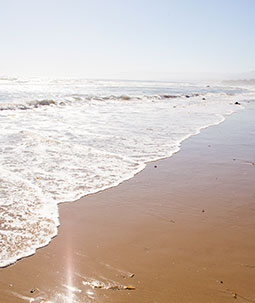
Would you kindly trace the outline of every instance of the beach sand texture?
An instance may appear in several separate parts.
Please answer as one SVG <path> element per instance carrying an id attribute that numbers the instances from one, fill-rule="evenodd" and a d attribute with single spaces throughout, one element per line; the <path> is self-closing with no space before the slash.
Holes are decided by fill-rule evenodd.
<path id="1" fill-rule="evenodd" d="M 60 204 L 60 221 L 59 234 L 48 246 L 38 250 L 35 255 L 21 260 L 9 267 L 0 269 L 0 303 L 29 302 L 161 302 L 183 303 L 238 302 L 255 302 L 255 185 L 255 107 L 251 102 L 245 110 L 232 115 L 219 125 L 205 129 L 199 135 L 191 137 L 182 144 L 181 151 L 170 158 L 151 163 L 138 175 L 114 188 L 83 198 L 73 203 Z"/>

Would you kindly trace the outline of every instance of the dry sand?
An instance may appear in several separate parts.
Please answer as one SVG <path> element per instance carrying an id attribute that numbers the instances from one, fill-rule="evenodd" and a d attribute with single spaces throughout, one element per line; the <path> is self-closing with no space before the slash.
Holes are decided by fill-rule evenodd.
<path id="1" fill-rule="evenodd" d="M 255 302 L 255 167 L 252 163 L 255 159 L 255 107 L 251 104 L 247 109 L 231 116 L 220 125 L 203 130 L 198 136 L 192 137 L 183 143 L 182 150 L 171 158 L 149 164 L 142 173 L 114 188 L 84 198 L 74 203 L 67 203 L 60 205 L 60 222 L 59 235 L 46 247 L 38 250 L 34 256 L 24 259 L 9 267 L 0 269 L 0 303 L 19 302 L 169 302 L 175 303 L 246 302 Z M 122 288 L 129 285 L 137 288 L 134 290 L 126 290 Z M 110 286 L 117 286 L 121 290 L 105 289 Z M 97 281 L 99 288 L 93 288 L 92 281 Z"/>

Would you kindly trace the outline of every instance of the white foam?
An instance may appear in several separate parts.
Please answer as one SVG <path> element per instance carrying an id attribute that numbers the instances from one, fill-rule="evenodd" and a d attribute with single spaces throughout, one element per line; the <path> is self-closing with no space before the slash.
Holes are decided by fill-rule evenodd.
<path id="1" fill-rule="evenodd" d="M 166 83 L 149 85 L 145 88 L 155 94 L 143 97 L 141 86 L 146 83 L 137 85 L 126 83 L 125 91 L 115 83 L 93 82 L 93 85 L 86 82 L 59 83 L 51 82 L 51 92 L 49 83 L 34 82 L 23 84 L 11 80 L 11 84 L 5 84 L 0 100 L 6 98 L 9 103 L 19 104 L 18 95 L 23 103 L 28 100 L 54 97 L 56 101 L 54 105 L 37 107 L 26 110 L 5 110 L 0 113 L 1 132 L 0 141 L 0 179 L 1 183 L 0 192 L 0 266 L 6 266 L 25 256 L 33 254 L 37 248 L 48 244 L 53 236 L 57 235 L 57 226 L 59 225 L 57 204 L 66 201 L 72 201 L 86 195 L 114 186 L 132 177 L 144 168 L 147 162 L 170 156 L 179 150 L 181 142 L 190 136 L 198 133 L 202 128 L 220 123 L 228 115 L 242 107 L 234 105 L 233 97 L 221 92 L 204 92 L 204 88 L 200 88 L 207 100 L 202 100 L 201 96 L 186 98 L 182 95 L 190 89 L 193 93 L 195 88 L 185 87 L 186 91 L 176 85 L 173 90 L 181 96 L 177 98 L 161 98 L 162 94 L 169 93 L 170 89 L 166 89 Z M 130 93 L 133 97 L 127 101 L 122 98 L 102 98 L 103 94 L 110 96 L 113 91 L 119 96 Z M 102 97 L 86 98 L 94 88 L 94 94 Z M 71 96 L 78 92 L 80 96 L 79 102 Z M 64 100 L 65 106 L 57 105 Z M 140 94 L 134 97 L 139 90 Z"/>

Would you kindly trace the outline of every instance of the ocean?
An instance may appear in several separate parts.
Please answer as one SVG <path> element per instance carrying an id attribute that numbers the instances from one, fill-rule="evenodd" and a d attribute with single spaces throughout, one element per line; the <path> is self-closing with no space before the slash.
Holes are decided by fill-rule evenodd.
<path id="1" fill-rule="evenodd" d="M 175 82 L 65 79 L 13 78 L 0 78 L 0 123 L 1 127 L 0 140 L 0 259 L 0 267 L 14 263 L 20 258 L 34 254 L 37 248 L 47 245 L 58 232 L 59 219 L 58 204 L 62 202 L 73 201 L 87 195 L 115 186 L 131 178 L 145 167 L 146 163 L 171 156 L 180 149 L 182 141 L 193 135 L 198 134 L 203 128 L 220 123 L 229 115 L 243 108 L 245 103 L 241 102 L 249 94 L 247 89 L 223 86 Z M 234 104 L 239 100 L 241 105 Z"/>

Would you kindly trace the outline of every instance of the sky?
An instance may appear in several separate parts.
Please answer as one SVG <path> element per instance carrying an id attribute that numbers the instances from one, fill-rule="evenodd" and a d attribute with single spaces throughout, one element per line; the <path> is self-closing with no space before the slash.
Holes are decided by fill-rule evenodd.
<path id="1" fill-rule="evenodd" d="M 24 76 L 63 77 L 144 79 L 166 79 L 172 75 L 236 74 L 249 72 L 255 70 L 255 0 L 121 0 L 0 0 L 0 75 Z"/>

